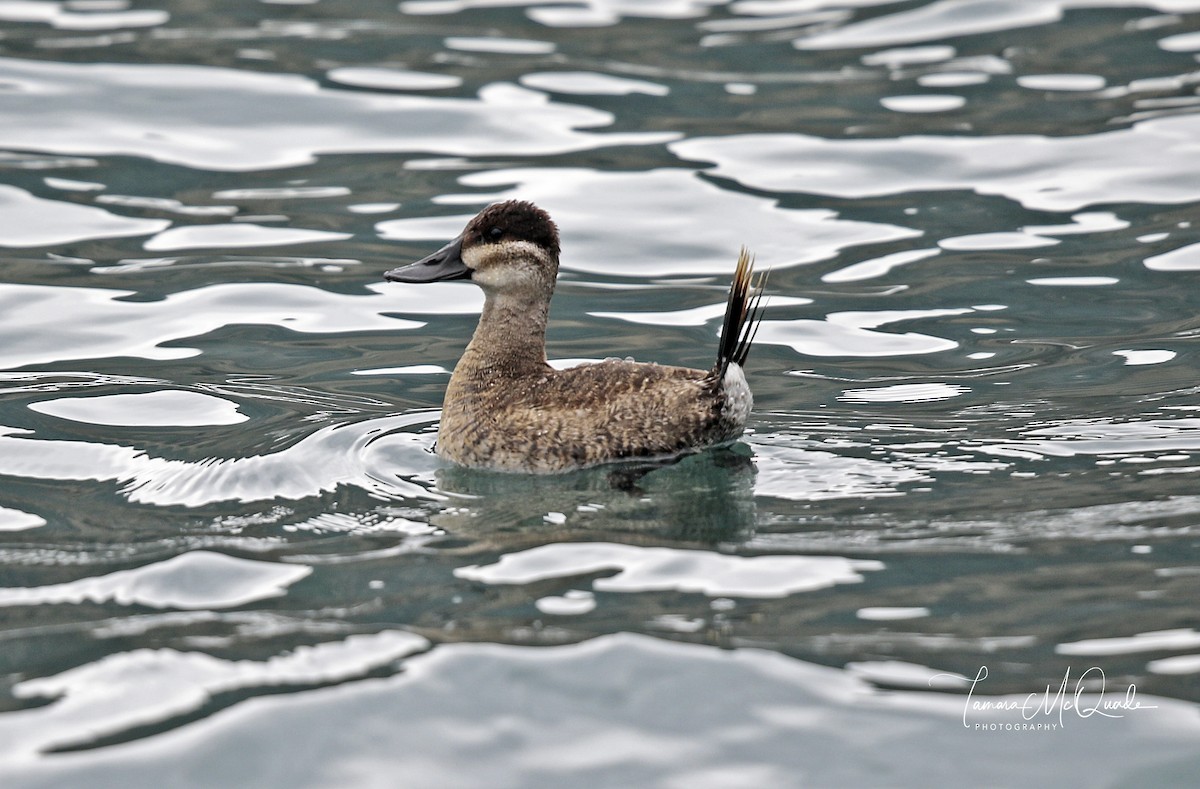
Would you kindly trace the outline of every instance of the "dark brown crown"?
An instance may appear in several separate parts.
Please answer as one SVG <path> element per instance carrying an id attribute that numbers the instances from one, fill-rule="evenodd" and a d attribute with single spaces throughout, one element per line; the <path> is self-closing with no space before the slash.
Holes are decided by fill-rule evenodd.
<path id="1" fill-rule="evenodd" d="M 490 205 L 469 222 L 463 234 L 463 248 L 481 244 L 498 243 L 504 241 L 525 241 L 538 245 L 547 251 L 553 259 L 557 261 L 560 251 L 560 245 L 557 227 L 547 212 L 528 201 L 511 200 Z"/>

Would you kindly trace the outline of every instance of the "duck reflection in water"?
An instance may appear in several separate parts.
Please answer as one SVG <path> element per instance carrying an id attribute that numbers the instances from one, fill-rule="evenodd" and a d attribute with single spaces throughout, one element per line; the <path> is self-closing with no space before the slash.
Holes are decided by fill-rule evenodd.
<path id="1" fill-rule="evenodd" d="M 506 552 L 552 540 L 608 538 L 620 542 L 643 539 L 679 541 L 709 545 L 726 542 L 740 542 L 752 536 L 756 514 L 754 491 L 756 468 L 744 444 L 652 462 L 630 461 L 550 476 L 504 474 L 454 466 L 443 467 L 436 472 L 437 489 L 451 498 L 428 518 L 431 524 L 472 542 L 472 552 L 492 544 Z"/>

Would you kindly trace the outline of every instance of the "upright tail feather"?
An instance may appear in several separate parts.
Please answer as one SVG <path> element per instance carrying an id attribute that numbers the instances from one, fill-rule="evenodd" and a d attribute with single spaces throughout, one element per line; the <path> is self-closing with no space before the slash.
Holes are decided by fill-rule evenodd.
<path id="1" fill-rule="evenodd" d="M 731 362 L 743 367 L 760 322 L 761 301 L 767 274 L 760 274 L 755 283 L 753 276 L 754 259 L 744 246 L 740 252 L 732 284 L 730 288 L 723 325 L 720 337 L 716 371 L 720 380 Z"/>

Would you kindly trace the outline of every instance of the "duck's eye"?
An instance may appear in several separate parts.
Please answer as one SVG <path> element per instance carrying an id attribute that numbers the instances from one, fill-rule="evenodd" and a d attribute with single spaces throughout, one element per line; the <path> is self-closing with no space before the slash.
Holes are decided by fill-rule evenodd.
<path id="1" fill-rule="evenodd" d="M 495 226 L 486 231 L 485 235 L 488 240 L 493 242 L 497 241 L 502 237 L 504 232 L 502 228 Z"/>

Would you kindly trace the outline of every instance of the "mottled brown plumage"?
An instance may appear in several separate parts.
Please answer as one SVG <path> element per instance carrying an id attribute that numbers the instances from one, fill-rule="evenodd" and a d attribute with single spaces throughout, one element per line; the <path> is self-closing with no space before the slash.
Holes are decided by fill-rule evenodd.
<path id="1" fill-rule="evenodd" d="M 623 459 L 668 456 L 733 440 L 741 434 L 753 402 L 741 368 L 751 341 L 761 287 L 751 287 L 751 263 L 743 249 L 731 291 L 716 364 L 708 371 L 612 359 L 563 370 L 553 369 L 545 359 L 545 335 L 548 312 L 558 267 L 559 244 L 556 226 L 544 212 L 528 202 L 511 201 L 490 206 L 469 222 L 462 235 L 430 257 L 387 273 L 389 281 L 420 282 L 469 277 L 484 289 L 486 300 L 477 330 L 454 371 L 445 396 L 437 446 L 438 454 L 462 465 L 503 471 L 544 473 L 565 471 Z"/>

